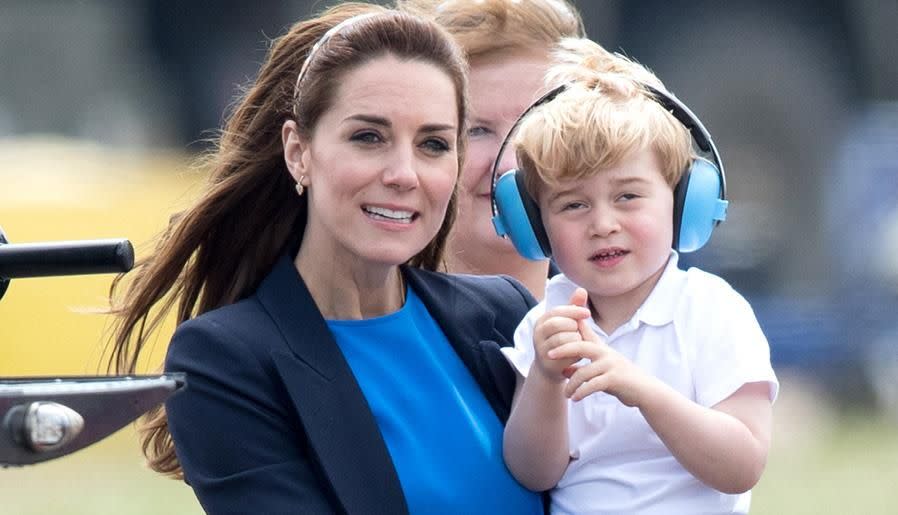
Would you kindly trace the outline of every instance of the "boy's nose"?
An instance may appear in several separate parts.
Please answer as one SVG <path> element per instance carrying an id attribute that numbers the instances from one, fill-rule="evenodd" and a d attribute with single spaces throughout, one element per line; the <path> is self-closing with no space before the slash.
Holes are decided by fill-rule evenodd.
<path id="1" fill-rule="evenodd" d="M 590 222 L 590 229 L 591 235 L 599 237 L 605 237 L 620 230 L 620 225 L 613 209 L 600 207 L 595 207 Z"/>

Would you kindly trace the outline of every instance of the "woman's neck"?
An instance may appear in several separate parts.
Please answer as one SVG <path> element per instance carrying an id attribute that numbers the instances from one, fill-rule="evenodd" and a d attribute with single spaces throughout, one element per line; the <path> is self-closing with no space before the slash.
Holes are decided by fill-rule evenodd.
<path id="1" fill-rule="evenodd" d="M 489 256 L 489 260 L 485 256 L 480 259 L 464 259 L 465 255 L 459 252 L 450 251 L 446 255 L 447 268 L 449 272 L 482 275 L 510 275 L 519 281 L 540 301 L 544 296 L 549 266 L 549 261 L 530 261 L 517 254 L 505 256 Z"/>
<path id="2" fill-rule="evenodd" d="M 398 311 L 404 303 L 405 286 L 398 266 L 374 264 L 364 261 L 355 256 L 347 259 L 346 254 L 318 252 L 312 249 L 305 250 L 305 245 L 299 252 L 294 262 L 319 310 L 326 319 L 341 320 L 358 320 L 382 316 Z"/>

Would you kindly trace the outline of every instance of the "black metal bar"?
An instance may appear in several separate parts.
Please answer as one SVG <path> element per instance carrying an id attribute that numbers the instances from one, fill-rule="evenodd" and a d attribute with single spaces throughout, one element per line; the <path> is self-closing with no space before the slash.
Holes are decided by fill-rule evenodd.
<path id="1" fill-rule="evenodd" d="M 63 241 L 39 243 L 0 244 L 0 278 L 5 279 L 124 272 L 130 270 L 134 262 L 134 252 L 131 243 L 126 239 L 106 239 L 98 240 Z"/>

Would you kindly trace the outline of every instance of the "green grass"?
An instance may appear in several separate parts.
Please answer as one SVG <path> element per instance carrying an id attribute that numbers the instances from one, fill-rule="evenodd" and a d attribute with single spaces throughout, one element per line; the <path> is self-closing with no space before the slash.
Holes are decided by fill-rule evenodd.
<path id="1" fill-rule="evenodd" d="M 753 493 L 752 514 L 781 514 L 800 515 L 834 514 L 845 515 L 898 514 L 898 423 L 885 421 L 872 414 L 855 414 L 839 420 L 833 427 L 812 426 L 805 429 L 807 433 L 804 439 L 798 438 L 774 446 L 765 474 Z"/>
<path id="2" fill-rule="evenodd" d="M 765 475 L 753 492 L 752 515 L 775 514 L 898 514 L 898 425 L 888 423 L 872 415 L 856 415 L 833 419 L 810 410 L 799 410 L 802 424 L 792 425 L 796 409 L 784 401 L 782 421 L 777 423 L 774 446 Z M 0 470 L 0 513 L 12 515 L 42 515 L 56 512 L 70 515 L 105 514 L 134 515 L 167 514 L 189 515 L 202 513 L 189 487 L 179 482 L 163 478 L 146 469 L 142 463 L 133 430 L 128 428 L 93 446 L 66 457 L 34 466 Z"/>
<path id="3" fill-rule="evenodd" d="M 203 513 L 190 488 L 181 482 L 164 478 L 146 468 L 141 457 L 134 430 L 129 427 L 100 442 L 65 457 L 31 466 L 0 469 L 0 513 L 7 515 L 43 515 L 54 513 L 73 515 L 102 515 L 106 514 L 129 515 L 156 515 L 161 514 L 190 515 Z"/>

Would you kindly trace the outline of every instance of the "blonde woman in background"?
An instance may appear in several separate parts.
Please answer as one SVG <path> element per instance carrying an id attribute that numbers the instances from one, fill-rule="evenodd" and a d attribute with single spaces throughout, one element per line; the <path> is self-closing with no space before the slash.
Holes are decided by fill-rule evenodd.
<path id="1" fill-rule="evenodd" d="M 491 171 L 500 145 L 516 119 L 544 90 L 544 76 L 550 65 L 550 50 L 564 37 L 583 37 L 584 28 L 578 11 L 565 0 L 445 0 L 397 0 L 398 8 L 435 20 L 453 35 L 466 54 L 470 66 L 469 77 L 470 107 L 467 154 L 460 180 L 457 223 L 450 235 L 446 256 L 449 272 L 479 274 L 508 274 L 519 280 L 538 298 L 542 298 L 547 277 L 554 272 L 549 261 L 530 261 L 520 256 L 510 242 L 498 236 L 492 224 L 490 199 Z M 513 152 L 507 152 L 499 168 L 502 172 L 515 166 Z"/>

